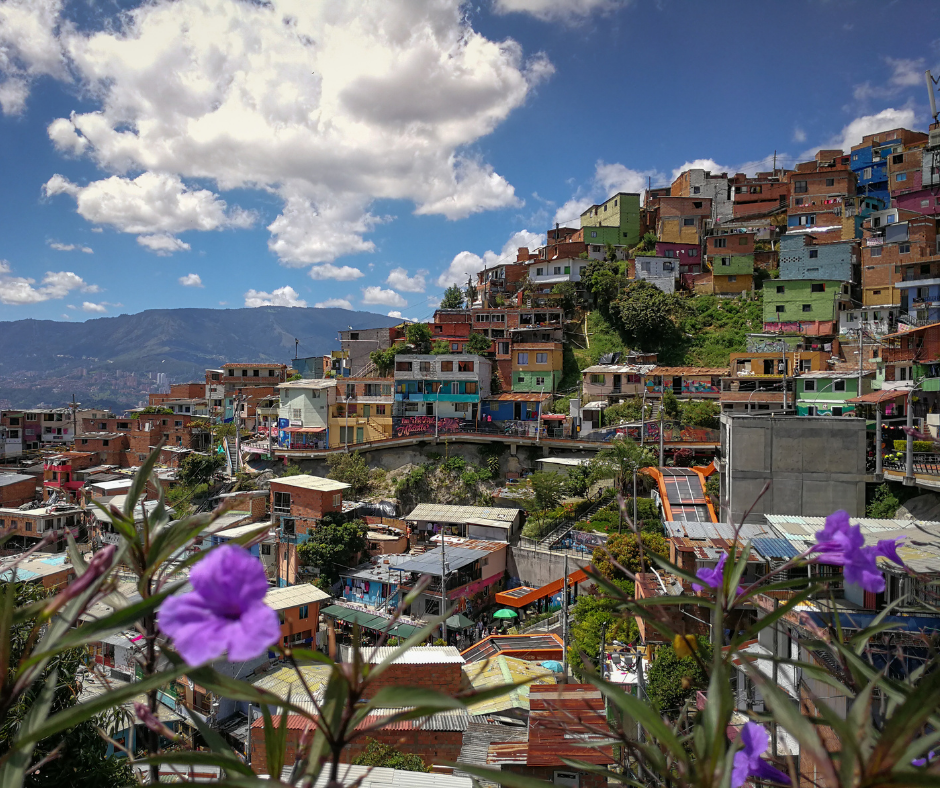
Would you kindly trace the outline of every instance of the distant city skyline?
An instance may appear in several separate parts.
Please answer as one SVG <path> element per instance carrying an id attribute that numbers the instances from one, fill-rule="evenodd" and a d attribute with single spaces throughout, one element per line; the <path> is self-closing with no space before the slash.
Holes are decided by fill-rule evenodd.
<path id="1" fill-rule="evenodd" d="M 429 317 L 446 287 L 526 246 L 537 246 L 553 223 L 576 223 L 581 209 L 614 193 L 667 184 L 689 165 L 730 173 L 792 166 L 822 147 L 848 148 L 868 133 L 899 126 L 926 131 L 929 115 L 923 71 L 940 67 L 940 6 L 924 0 L 890 6 L 851 0 L 683 3 L 678 0 L 487 0 L 473 5 L 444 0 L 363 2 L 341 6 L 283 0 L 264 5 L 230 2 L 81 3 L 64 0 L 0 1 L 0 203 L 5 221 L 0 239 L 0 319 L 82 320 L 157 307 L 335 306 L 417 319 Z M 873 50 L 865 35 L 873 13 L 889 13 L 904 33 Z"/>

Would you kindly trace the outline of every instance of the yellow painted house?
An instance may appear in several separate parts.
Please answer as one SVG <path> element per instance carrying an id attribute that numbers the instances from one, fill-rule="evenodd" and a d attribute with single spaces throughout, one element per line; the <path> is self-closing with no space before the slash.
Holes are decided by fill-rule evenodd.
<path id="1" fill-rule="evenodd" d="M 329 408 L 329 444 L 331 448 L 374 441 L 392 437 L 393 433 L 394 379 L 390 378 L 338 378 L 336 388 L 336 401 Z"/>

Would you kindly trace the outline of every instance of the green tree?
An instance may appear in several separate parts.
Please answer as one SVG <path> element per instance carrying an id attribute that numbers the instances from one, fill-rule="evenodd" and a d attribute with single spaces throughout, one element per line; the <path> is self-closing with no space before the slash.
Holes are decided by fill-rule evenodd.
<path id="1" fill-rule="evenodd" d="M 683 425 L 694 427 L 713 429 L 718 429 L 719 425 L 720 407 L 717 401 L 711 400 L 689 401 L 681 403 L 681 420 Z"/>
<path id="2" fill-rule="evenodd" d="M 442 339 L 440 340 L 435 340 L 432 345 L 430 353 L 433 355 L 443 355 L 451 353 L 450 343 Z"/>
<path id="3" fill-rule="evenodd" d="M 101 715 L 80 723 L 61 734 L 39 742 L 34 750 L 32 763 L 37 763 L 59 746 L 59 754 L 36 772 L 27 776 L 23 784 L 27 788 L 58 788 L 65 786 L 80 788 L 93 788 L 134 784 L 135 778 L 126 758 L 105 757 L 108 745 L 97 731 L 96 726 L 111 734 L 123 729 L 135 721 L 119 707 L 107 715 Z M 53 670 L 57 670 L 57 685 L 49 714 L 60 712 L 75 706 L 77 702 L 78 668 L 84 664 L 87 656 L 84 648 L 72 648 L 55 655 L 27 691 L 18 698 L 16 703 L 0 722 L 0 756 L 6 753 L 25 716 L 35 701 L 41 688 Z M 9 666 L 15 666 L 20 663 L 26 648 L 26 643 L 36 621 L 29 620 L 11 626 L 3 634 L 9 649 Z M 44 600 L 48 595 L 42 587 L 18 582 L 15 586 L 15 607 Z M 8 669 L 5 679 L 9 682 L 14 680 L 15 670 Z"/>
<path id="4" fill-rule="evenodd" d="M 627 280 L 622 274 L 620 263 L 615 261 L 597 260 L 591 260 L 580 278 L 583 285 L 593 296 L 602 313 L 607 315 L 609 306 L 614 302 L 621 288 L 626 286 Z"/>
<path id="5" fill-rule="evenodd" d="M 699 662 L 694 656 L 679 658 L 671 644 L 659 647 L 647 673 L 646 691 L 649 698 L 660 712 L 673 718 L 677 717 L 683 705 L 699 690 L 705 690 L 708 685 L 708 676 L 701 664 L 710 665 L 712 658 L 712 646 L 707 638 L 697 637 Z"/>
<path id="6" fill-rule="evenodd" d="M 157 406 L 147 406 L 137 412 L 134 416 L 147 414 L 148 415 L 152 414 L 161 415 L 173 415 L 173 410 L 167 407 Z"/>
<path id="7" fill-rule="evenodd" d="M 876 488 L 874 493 L 866 508 L 866 514 L 868 517 L 881 519 L 893 519 L 895 516 L 900 505 L 900 501 L 893 493 L 888 484 L 884 483 Z"/>
<path id="8" fill-rule="evenodd" d="M 681 413 L 679 401 L 671 389 L 666 389 L 663 394 L 662 402 L 662 406 L 665 418 L 671 420 L 678 421 L 681 417 Z"/>
<path id="9" fill-rule="evenodd" d="M 573 282 L 563 282 L 553 286 L 552 290 L 552 294 L 561 296 L 561 306 L 566 312 L 570 312 L 574 310 L 577 304 L 577 288 Z"/>
<path id="10" fill-rule="evenodd" d="M 605 426 L 612 426 L 628 422 L 633 422 L 640 421 L 643 417 L 643 400 L 639 397 L 634 397 L 607 408 L 602 412 L 603 422 Z M 646 410 L 646 417 L 651 416 L 652 405 L 647 403 Z"/>
<path id="11" fill-rule="evenodd" d="M 477 297 L 477 287 L 471 284 L 464 290 L 464 294 L 468 308 L 473 304 Z"/>
<path id="12" fill-rule="evenodd" d="M 386 376 L 394 367 L 396 354 L 408 351 L 400 346 L 393 346 L 383 350 L 375 350 L 370 353 L 370 359 L 377 369 L 381 376 Z"/>
<path id="13" fill-rule="evenodd" d="M 390 768 L 404 771 L 421 772 L 430 772 L 431 770 L 418 755 L 405 753 L 392 746 L 381 743 L 369 737 L 366 741 L 366 748 L 351 762 L 355 765 Z"/>
<path id="14" fill-rule="evenodd" d="M 556 508 L 564 496 L 565 488 L 564 481 L 558 473 L 540 471 L 530 475 L 529 480 L 533 494 L 533 502 L 536 508 L 542 512 Z"/>
<path id="15" fill-rule="evenodd" d="M 604 548 L 596 548 L 592 557 L 592 563 L 599 573 L 611 581 L 624 581 L 628 579 L 614 566 L 614 561 L 631 573 L 647 571 L 651 566 L 656 567 L 650 556 L 654 553 L 667 558 L 670 550 L 664 536 L 651 531 L 641 531 L 639 535 L 633 533 L 613 534 L 608 539 Z M 640 559 L 642 546 L 643 559 L 642 564 Z"/>
<path id="16" fill-rule="evenodd" d="M 481 355 L 485 355 L 490 352 L 491 344 L 491 339 L 487 337 L 483 334 L 478 332 L 471 332 L 469 339 L 465 346 L 465 352 L 470 354 Z"/>
<path id="17" fill-rule="evenodd" d="M 638 471 L 642 468 L 651 466 L 656 464 L 653 454 L 646 448 L 625 437 L 617 437 L 610 442 L 608 446 L 597 455 L 598 477 L 603 478 L 613 478 L 617 490 L 625 495 L 632 490 L 632 480 L 634 471 Z"/>
<path id="18" fill-rule="evenodd" d="M 226 464 L 224 456 L 220 454 L 212 454 L 206 455 L 193 453 L 186 456 L 180 465 L 178 478 L 184 485 L 191 486 L 210 483 L 216 473 L 224 468 Z"/>
<path id="19" fill-rule="evenodd" d="M 287 379 L 288 382 L 292 382 L 302 380 L 303 377 L 300 371 L 294 370 L 291 374 Z"/>
<path id="20" fill-rule="evenodd" d="M 459 309 L 463 307 L 464 301 L 464 293 L 458 285 L 454 284 L 447 288 L 444 293 L 440 305 L 440 309 Z"/>
<path id="21" fill-rule="evenodd" d="M 594 459 L 579 466 L 573 466 L 569 470 L 565 484 L 566 489 L 569 494 L 576 497 L 581 497 L 585 495 L 595 479 L 596 469 Z"/>
<path id="22" fill-rule="evenodd" d="M 370 491 L 372 483 L 370 470 L 366 463 L 364 458 L 357 450 L 351 453 L 339 452 L 330 455 L 327 461 L 329 469 L 327 476 L 332 479 L 349 484 L 351 488 L 347 491 L 350 498 L 357 499 L 365 495 Z"/>
<path id="23" fill-rule="evenodd" d="M 319 584 L 324 590 L 328 589 L 338 581 L 342 569 L 353 566 L 359 556 L 367 550 L 366 525 L 363 520 L 344 522 L 341 515 L 328 514 L 322 518 L 309 538 L 297 548 L 299 560 L 305 566 L 314 567 L 319 570 L 321 580 Z"/>
<path id="24" fill-rule="evenodd" d="M 586 594 L 580 596 L 571 611 L 573 620 L 569 648 L 569 661 L 573 670 L 579 677 L 583 675 L 584 667 L 583 656 L 587 656 L 591 661 L 593 668 L 596 669 L 600 648 L 601 628 L 606 626 L 605 641 L 608 646 L 615 640 L 625 643 L 634 642 L 638 636 L 638 628 L 634 618 L 623 613 L 616 601 L 608 597 Z M 633 584 L 629 582 L 617 583 L 629 596 L 633 596 Z"/>
<path id="25" fill-rule="evenodd" d="M 617 315 L 626 340 L 631 345 L 646 351 L 653 351 L 676 342 L 679 338 L 676 321 L 681 311 L 679 301 L 675 295 L 664 292 L 645 280 L 640 280 L 629 284 L 611 308 L 611 313 Z"/>
<path id="26" fill-rule="evenodd" d="M 432 341 L 432 335 L 431 330 L 426 323 L 410 323 L 405 330 L 407 341 L 413 348 L 413 352 L 417 354 L 429 354 L 431 349 Z"/>

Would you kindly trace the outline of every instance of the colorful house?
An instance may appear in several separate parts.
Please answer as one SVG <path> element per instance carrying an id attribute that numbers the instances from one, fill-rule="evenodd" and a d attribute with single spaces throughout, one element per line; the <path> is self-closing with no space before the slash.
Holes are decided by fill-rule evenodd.
<path id="1" fill-rule="evenodd" d="M 855 415 L 856 405 L 847 401 L 871 392 L 872 371 L 863 369 L 861 373 L 861 391 L 859 391 L 859 374 L 858 370 L 832 371 L 828 370 L 806 373 L 796 378 L 796 400 L 797 414 L 803 416 L 834 416 Z"/>
<path id="2" fill-rule="evenodd" d="M 779 280 L 764 287 L 763 306 L 764 331 L 776 333 L 799 333 L 805 336 L 817 336 L 834 335 L 838 330 L 841 312 L 852 308 L 852 300 L 850 296 L 851 285 L 845 281 L 804 279 L 800 280 Z"/>
<path id="3" fill-rule="evenodd" d="M 335 379 L 312 379 L 280 384 L 278 388 L 280 395 L 278 414 L 279 446 L 288 449 L 320 449 L 328 447 L 329 408 L 337 401 L 336 389 L 337 383 Z"/>
<path id="4" fill-rule="evenodd" d="M 718 399 L 721 391 L 722 379 L 729 377 L 729 370 L 724 368 L 670 367 L 656 367 L 643 375 L 643 386 L 648 397 L 661 398 L 665 390 L 671 390 L 678 398 L 693 399 Z"/>
<path id="5" fill-rule="evenodd" d="M 329 444 L 331 448 L 385 439 L 393 436 L 394 378 L 345 378 L 337 383 L 336 400 L 329 405 Z"/>
<path id="6" fill-rule="evenodd" d="M 602 204 L 591 206 L 581 214 L 580 222 L 583 233 L 583 242 L 590 245 L 635 246 L 640 242 L 640 197 L 638 193 L 625 193 L 621 192 L 612 196 Z"/>
<path id="7" fill-rule="evenodd" d="M 512 388 L 513 392 L 555 391 L 562 377 L 563 355 L 563 345 L 559 342 L 541 342 L 535 343 L 520 342 L 512 344 Z"/>

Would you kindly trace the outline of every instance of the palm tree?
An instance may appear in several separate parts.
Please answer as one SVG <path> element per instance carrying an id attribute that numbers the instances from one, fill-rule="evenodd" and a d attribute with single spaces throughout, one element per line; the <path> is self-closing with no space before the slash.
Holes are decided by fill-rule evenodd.
<path id="1" fill-rule="evenodd" d="M 635 473 L 641 469 L 655 464 L 654 455 L 646 448 L 625 437 L 615 437 L 608 446 L 598 454 L 598 460 L 601 468 L 606 468 L 609 474 L 606 478 L 613 478 L 618 492 L 622 495 L 627 495 L 627 485 L 631 481 Z M 622 526 L 622 507 L 618 529 Z"/>

